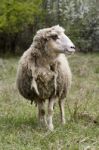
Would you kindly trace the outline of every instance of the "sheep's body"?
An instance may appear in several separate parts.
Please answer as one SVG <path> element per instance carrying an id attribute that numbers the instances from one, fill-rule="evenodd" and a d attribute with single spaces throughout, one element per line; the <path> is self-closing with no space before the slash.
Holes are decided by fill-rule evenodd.
<path id="1" fill-rule="evenodd" d="M 44 53 L 42 48 L 42 52 L 41 52 L 38 50 L 42 47 L 40 46 L 39 48 L 38 40 L 39 42 L 41 38 L 39 38 L 38 36 L 34 38 L 34 42 L 26 52 L 24 52 L 24 53 L 20 60 L 18 69 L 17 78 L 17 84 L 19 91 L 23 97 L 24 97 L 32 102 L 34 101 L 38 106 L 39 107 L 39 111 L 42 107 L 42 111 L 44 109 L 43 106 L 43 102 L 45 102 L 45 100 L 49 100 L 54 99 L 58 97 L 60 101 L 64 101 L 63 100 L 66 96 L 66 95 L 71 83 L 71 72 L 69 67 L 68 62 L 64 54 L 52 55 L 50 58 L 49 54 Z M 52 122 L 49 126 L 49 130 L 53 128 Z M 46 32 L 46 29 L 44 29 L 44 32 Z M 49 116 L 49 120 L 51 120 L 50 118 Z M 42 105 L 42 106 L 40 105 L 41 103 Z M 52 101 L 56 101 L 54 100 L 53 100 Z"/>
<path id="2" fill-rule="evenodd" d="M 49 66 L 44 66 L 44 67 L 40 65 L 39 67 L 38 64 L 35 64 L 35 59 L 40 59 L 39 57 L 33 56 L 33 58 L 29 58 L 31 57 L 31 47 L 28 52 L 28 54 L 26 51 L 20 61 L 19 68 L 19 75 L 18 75 L 19 77 L 17 81 L 18 85 L 18 88 L 21 94 L 26 98 L 30 100 L 35 102 L 36 104 L 39 101 L 43 100 L 48 99 L 52 96 L 51 95 L 54 91 L 54 72 L 49 69 Z"/>
<path id="3" fill-rule="evenodd" d="M 28 99 L 37 103 L 39 101 L 46 101 L 44 100 L 49 99 L 53 96 L 56 96 L 60 98 L 65 98 L 67 93 L 68 87 L 70 86 L 71 80 L 71 73 L 66 57 L 62 54 L 57 58 L 53 64 L 47 64 L 47 61 L 46 64 L 48 65 L 42 66 L 40 64 L 38 68 L 38 64 L 35 64 L 35 59 L 41 59 L 38 57 L 35 58 L 35 56 L 31 57 L 31 47 L 29 50 L 25 52 L 20 61 L 18 71 L 18 77 L 17 82 L 18 88 L 21 94 L 22 95 L 27 99 Z M 35 86 L 37 86 L 37 90 L 36 88 Z"/>

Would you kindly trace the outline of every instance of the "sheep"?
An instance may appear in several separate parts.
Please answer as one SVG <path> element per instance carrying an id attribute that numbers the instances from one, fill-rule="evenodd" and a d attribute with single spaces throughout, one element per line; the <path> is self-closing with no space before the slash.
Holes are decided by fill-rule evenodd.
<path id="1" fill-rule="evenodd" d="M 20 60 L 19 63 L 17 74 L 17 87 L 21 95 L 25 98 L 31 101 L 31 103 L 34 102 L 38 107 L 38 113 L 39 121 L 46 125 L 51 132 L 54 129 L 52 120 L 53 116 L 53 109 L 54 105 L 57 101 L 58 99 L 61 115 L 61 120 L 62 124 L 65 124 L 64 104 L 66 96 L 71 84 L 71 80 L 72 76 L 68 61 L 65 55 L 71 53 L 75 52 L 75 47 L 71 40 L 66 36 L 64 32 L 65 30 L 61 27 L 58 25 L 48 28 L 40 29 L 36 34 L 34 37 L 33 42 L 28 50 L 25 51 Z M 48 112 L 47 119 L 46 121 L 45 108 L 45 101 L 48 101 Z"/>

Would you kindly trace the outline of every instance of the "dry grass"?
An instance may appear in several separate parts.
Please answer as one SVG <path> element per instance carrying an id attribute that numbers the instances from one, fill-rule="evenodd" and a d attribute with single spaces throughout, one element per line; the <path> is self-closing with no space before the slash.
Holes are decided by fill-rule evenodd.
<path id="1" fill-rule="evenodd" d="M 18 94 L 18 92 L 15 87 L 15 82 L 16 70 L 19 58 L 6 58 L 0 59 L 0 150 L 98 150 L 99 148 L 99 122 L 98 124 L 99 118 L 99 62 L 99 54 L 75 54 L 74 56 L 70 56 L 69 60 L 73 74 L 73 81 L 72 88 L 68 96 L 66 103 L 66 112 L 67 122 L 65 126 L 61 126 L 59 118 L 59 110 L 56 105 L 54 119 L 55 130 L 52 132 L 50 132 L 45 129 L 39 127 L 37 119 L 37 112 L 36 108 Z"/>

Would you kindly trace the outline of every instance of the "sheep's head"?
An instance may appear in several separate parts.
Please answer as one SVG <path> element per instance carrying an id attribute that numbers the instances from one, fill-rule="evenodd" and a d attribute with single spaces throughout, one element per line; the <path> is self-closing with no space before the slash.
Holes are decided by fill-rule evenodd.
<path id="1" fill-rule="evenodd" d="M 75 52 L 75 47 L 71 40 L 65 35 L 64 30 L 63 28 L 58 25 L 56 26 L 54 26 L 50 28 L 47 28 L 39 30 L 34 38 L 34 43 L 36 43 L 36 47 L 39 46 L 40 51 L 47 53 L 49 55 L 64 53 L 70 53 L 68 54 Z"/>

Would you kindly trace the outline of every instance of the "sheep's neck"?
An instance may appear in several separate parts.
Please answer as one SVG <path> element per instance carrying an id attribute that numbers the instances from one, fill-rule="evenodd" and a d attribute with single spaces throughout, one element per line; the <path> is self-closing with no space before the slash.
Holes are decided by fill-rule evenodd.
<path id="1" fill-rule="evenodd" d="M 44 54 L 40 53 L 40 50 L 39 50 L 35 48 L 34 48 L 33 52 L 31 48 L 30 57 L 31 55 L 34 60 L 35 58 L 35 65 L 39 67 L 47 67 L 54 63 L 55 63 L 56 59 L 57 59 L 58 55 L 53 53 L 54 54 L 50 53 L 52 54 L 42 53 Z"/>
<path id="2" fill-rule="evenodd" d="M 49 58 L 42 56 L 44 57 L 38 57 L 36 61 L 38 66 L 44 67 L 48 67 L 49 66 L 55 62 L 55 60 L 48 57 Z"/>
<path id="3" fill-rule="evenodd" d="M 38 60 L 41 66 L 42 65 L 43 66 L 50 65 L 56 62 L 56 60 L 58 56 L 59 55 L 52 53 L 54 54 L 44 54 L 39 57 Z"/>

